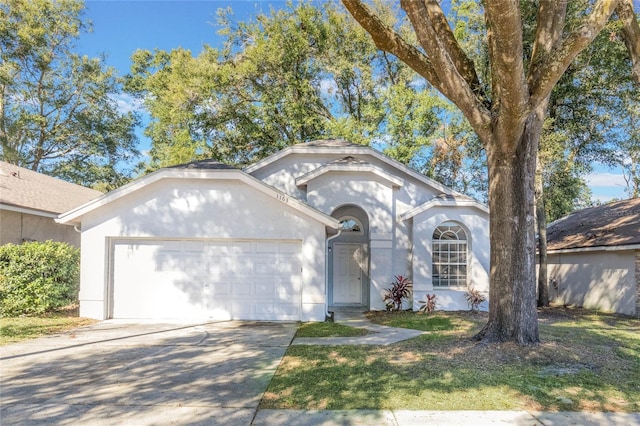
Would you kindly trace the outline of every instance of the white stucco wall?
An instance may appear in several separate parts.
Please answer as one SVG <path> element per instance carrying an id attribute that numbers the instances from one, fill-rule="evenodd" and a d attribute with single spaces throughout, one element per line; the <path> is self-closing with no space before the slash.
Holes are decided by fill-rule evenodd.
<path id="1" fill-rule="evenodd" d="M 303 188 L 296 188 L 295 179 L 308 173 L 325 164 L 351 156 L 376 166 L 404 180 L 403 186 L 396 191 L 395 195 L 397 213 L 400 214 L 426 202 L 442 192 L 430 187 L 423 182 L 404 172 L 369 154 L 325 153 L 316 153 L 312 151 L 307 153 L 293 153 L 278 160 L 252 173 L 252 175 L 268 184 L 277 188 L 300 199 L 306 200 L 306 193 Z"/>
<path id="2" fill-rule="evenodd" d="M 362 207 L 370 218 L 370 308 L 384 310 L 385 306 L 382 299 L 385 289 L 389 287 L 395 275 L 409 275 L 414 281 L 414 300 L 406 306 L 417 309 L 425 292 L 434 292 L 431 283 L 431 240 L 434 229 L 441 223 L 448 220 L 458 221 L 471 231 L 470 285 L 486 293 L 488 300 L 489 272 L 489 249 L 488 214 L 472 207 L 437 207 L 406 221 L 397 220 L 398 216 L 432 199 L 442 191 L 430 186 L 408 173 L 389 164 L 370 154 L 318 153 L 308 152 L 291 154 L 253 173 L 254 176 L 282 190 L 307 201 L 311 205 L 328 214 L 343 205 L 352 204 Z M 339 172 L 329 172 L 310 181 L 305 191 L 294 184 L 295 178 L 310 172 L 327 163 L 344 158 L 350 154 L 359 160 L 368 162 L 403 180 L 402 186 L 391 188 L 390 183 L 371 173 Z M 437 290 L 440 309 L 468 309 L 463 289 L 451 290 Z M 481 308 L 489 309 L 486 301 Z"/>
<path id="3" fill-rule="evenodd" d="M 470 308 L 464 297 L 464 293 L 470 288 L 474 288 L 482 292 L 488 300 L 479 307 L 483 310 L 488 310 L 490 257 L 489 230 L 489 219 L 487 214 L 472 207 L 446 207 L 438 206 L 427 210 L 410 219 L 412 223 L 413 244 L 412 257 L 412 272 L 414 287 L 414 295 L 413 306 L 416 311 L 420 306 L 419 300 L 424 300 L 425 294 L 436 294 L 437 308 L 444 310 L 466 310 Z M 434 231 L 438 226 L 447 221 L 456 222 L 464 227 L 468 240 L 468 284 L 466 288 L 434 288 L 432 281 L 432 240 Z"/>
<path id="4" fill-rule="evenodd" d="M 82 316 L 103 319 L 109 314 L 108 305 L 109 266 L 110 256 L 108 252 L 110 238 L 129 237 L 208 239 L 287 239 L 301 241 L 302 287 L 302 320 L 324 320 L 325 310 L 325 258 L 324 254 L 325 226 L 303 214 L 286 203 L 263 193 L 237 180 L 165 179 L 142 188 L 84 216 L 82 222 L 82 247 L 80 299 Z"/>
<path id="5" fill-rule="evenodd" d="M 394 236 L 396 223 L 394 213 L 394 196 L 398 189 L 392 187 L 383 179 L 371 173 L 341 172 L 329 172 L 309 182 L 307 189 L 307 200 L 310 205 L 328 214 L 345 205 L 356 205 L 363 209 L 368 216 L 369 224 L 369 254 L 370 258 L 369 269 L 370 288 L 369 293 L 369 305 L 372 310 L 385 310 L 383 299 L 384 289 L 389 287 L 394 275 L 406 273 L 402 271 L 394 272 L 394 260 L 399 254 L 394 251 Z M 407 269 L 409 265 L 404 265 L 403 271 Z"/>
<path id="6" fill-rule="evenodd" d="M 630 315 L 636 314 L 636 289 L 635 264 L 636 256 L 633 250 L 625 251 L 596 251 L 569 253 L 548 254 L 549 295 L 551 300 L 558 303 L 611 312 L 615 312 Z"/>

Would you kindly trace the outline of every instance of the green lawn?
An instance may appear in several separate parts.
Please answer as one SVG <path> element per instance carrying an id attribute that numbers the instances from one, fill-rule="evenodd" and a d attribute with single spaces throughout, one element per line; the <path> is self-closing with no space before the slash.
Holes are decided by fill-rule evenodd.
<path id="1" fill-rule="evenodd" d="M 584 314 L 563 310 L 546 310 L 540 314 L 540 331 L 543 344 L 525 349 L 512 344 L 483 345 L 469 339 L 486 321 L 486 314 L 454 313 L 439 312 L 432 315 L 370 313 L 372 321 L 387 324 L 401 324 L 432 332 L 411 340 L 388 346 L 293 346 L 289 348 L 261 403 L 261 408 L 355 409 L 497 410 L 527 409 L 532 410 L 551 410 L 640 411 L 640 320 L 604 315 Z"/>
<path id="2" fill-rule="evenodd" d="M 94 320 L 78 317 L 76 312 L 63 311 L 36 317 L 12 317 L 0 318 L 0 346 L 59 332 L 95 322 Z"/>

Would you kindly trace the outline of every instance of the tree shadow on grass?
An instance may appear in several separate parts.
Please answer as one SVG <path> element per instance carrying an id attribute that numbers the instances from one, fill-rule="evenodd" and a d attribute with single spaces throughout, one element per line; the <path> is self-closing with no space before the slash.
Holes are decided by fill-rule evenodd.
<path id="1" fill-rule="evenodd" d="M 604 321 L 558 321 L 551 324 L 541 324 L 542 345 L 522 348 L 512 344 L 483 345 L 461 337 L 430 334 L 393 345 L 382 347 L 342 346 L 308 348 L 295 346 L 289 349 L 261 404 L 265 408 L 478 410 L 503 410 L 522 409 L 546 411 L 640 411 L 640 321 L 611 317 Z"/>

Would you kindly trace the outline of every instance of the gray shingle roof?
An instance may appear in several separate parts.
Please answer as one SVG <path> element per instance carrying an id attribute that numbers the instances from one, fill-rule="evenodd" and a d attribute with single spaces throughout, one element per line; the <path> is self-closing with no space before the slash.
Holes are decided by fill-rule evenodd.
<path id="1" fill-rule="evenodd" d="M 23 208 L 58 214 L 68 211 L 102 195 L 101 192 L 68 182 L 8 163 L 0 161 L 0 203 Z"/>
<path id="2" fill-rule="evenodd" d="M 549 225 L 547 231 L 547 240 L 548 250 L 555 250 L 607 246 L 619 246 L 640 244 L 640 198 L 634 198 L 626 200 L 619 201 L 600 206 L 580 210 L 558 220 Z"/>

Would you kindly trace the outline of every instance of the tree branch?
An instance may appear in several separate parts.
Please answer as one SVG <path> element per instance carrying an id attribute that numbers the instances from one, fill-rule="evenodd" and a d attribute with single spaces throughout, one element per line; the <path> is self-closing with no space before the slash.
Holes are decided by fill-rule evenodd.
<path id="1" fill-rule="evenodd" d="M 445 49 L 458 72 L 464 78 L 471 89 L 479 98 L 483 96 L 480 82 L 473 63 L 462 49 L 456 39 L 438 1 L 436 0 L 424 0 L 426 9 L 434 31 L 438 38 L 441 46 Z"/>
<path id="2" fill-rule="evenodd" d="M 485 14 L 487 21 L 487 30 L 489 49 L 491 61 L 493 114 L 497 117 L 504 126 L 500 126 L 502 131 L 508 134 L 506 138 L 498 137 L 499 140 L 519 140 L 514 135 L 522 132 L 522 128 L 514 128 L 505 123 L 524 123 L 523 117 L 528 116 L 528 92 L 524 74 L 523 51 L 523 38 L 522 21 L 519 0 L 486 0 L 485 5 Z"/>
<path id="3" fill-rule="evenodd" d="M 537 24 L 528 77 L 528 83 L 530 84 L 538 79 L 541 68 L 534 65 L 542 63 L 552 49 L 558 45 L 562 38 L 562 32 L 566 16 L 567 4 L 567 0 L 550 0 L 541 2 L 538 10 L 537 19 Z"/>
<path id="4" fill-rule="evenodd" d="M 439 41 L 433 44 L 427 43 L 423 44 L 427 55 L 404 40 L 398 33 L 388 26 L 360 0 L 341 0 L 349 12 L 370 35 L 378 48 L 395 55 L 428 81 L 431 85 L 442 93 L 461 109 L 481 139 L 488 142 L 490 135 L 490 115 L 482 105 L 481 100 L 473 94 L 468 84 L 451 62 L 444 52 L 440 52 Z M 447 64 L 449 72 L 442 70 L 438 74 L 437 67 L 432 62 L 431 53 L 435 62 Z M 419 38 L 420 26 L 413 25 Z M 406 7 L 410 8 L 413 2 L 407 2 Z M 434 30 L 429 23 L 430 32 Z M 423 9 L 425 4 L 420 3 Z M 428 20 L 428 15 L 423 16 Z"/>
<path id="5" fill-rule="evenodd" d="M 398 33 L 388 26 L 364 4 L 359 0 L 343 0 L 343 3 L 349 12 L 370 35 L 378 48 L 393 54 L 399 58 L 431 83 L 435 87 L 439 89 L 441 82 L 433 67 L 429 58 L 419 50 L 405 41 Z"/>
<path id="6" fill-rule="evenodd" d="M 640 84 L 640 25 L 633 8 L 633 0 L 622 0 L 616 9 L 619 18 L 623 25 L 622 33 L 625 44 L 627 47 L 632 63 L 632 74 L 637 83 Z"/>
<path id="7" fill-rule="evenodd" d="M 621 0 L 598 0 L 591 12 L 584 20 L 577 30 L 568 35 L 559 45 L 552 50 L 545 60 L 533 64 L 530 74 L 538 77 L 531 82 L 530 89 L 531 97 L 529 101 L 530 108 L 534 108 L 546 98 L 576 56 L 593 41 L 608 21 Z"/>

